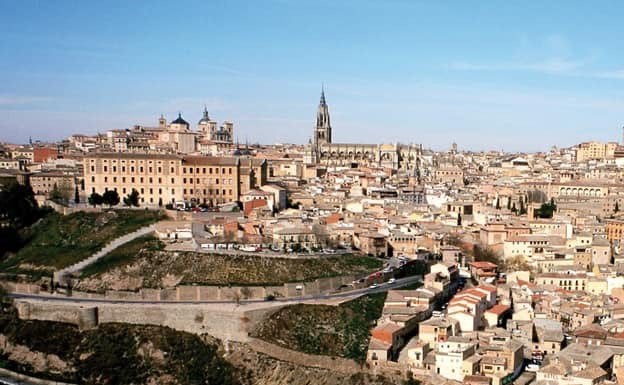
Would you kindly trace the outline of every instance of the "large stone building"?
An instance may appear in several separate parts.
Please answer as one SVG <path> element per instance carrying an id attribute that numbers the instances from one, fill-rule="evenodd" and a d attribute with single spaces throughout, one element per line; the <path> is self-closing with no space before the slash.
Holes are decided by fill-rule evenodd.
<path id="1" fill-rule="evenodd" d="M 87 195 L 96 192 L 101 194 L 110 189 L 114 189 L 122 196 L 135 189 L 139 192 L 141 204 L 158 205 L 183 201 L 199 204 L 215 205 L 239 201 L 240 195 L 245 193 L 266 183 L 266 161 L 262 159 L 231 157 L 181 156 L 172 154 L 130 153 L 97 153 L 86 156 L 84 161 L 85 191 Z"/>
<path id="2" fill-rule="evenodd" d="M 323 90 L 317 112 L 316 125 L 313 134 L 313 139 L 306 149 L 303 161 L 307 164 L 313 164 L 331 167 L 346 167 L 373 166 L 414 171 L 420 166 L 420 157 L 422 153 L 422 146 L 413 144 L 372 144 L 338 143 L 332 143 L 332 129 L 330 121 L 329 110 Z"/>

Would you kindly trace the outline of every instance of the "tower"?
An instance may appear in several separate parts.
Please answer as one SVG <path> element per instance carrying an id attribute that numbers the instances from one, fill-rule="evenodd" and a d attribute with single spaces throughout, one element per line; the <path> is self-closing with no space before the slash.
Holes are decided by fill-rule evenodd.
<path id="1" fill-rule="evenodd" d="M 324 93 L 324 89 L 323 87 L 317 113 L 316 126 L 314 132 L 314 145 L 332 143 L 332 131 L 331 129 L 329 112 Z"/>

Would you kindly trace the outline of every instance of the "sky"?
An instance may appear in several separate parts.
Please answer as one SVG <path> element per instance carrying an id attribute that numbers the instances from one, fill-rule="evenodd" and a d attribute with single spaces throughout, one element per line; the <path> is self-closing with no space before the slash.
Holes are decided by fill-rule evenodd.
<path id="1" fill-rule="evenodd" d="M 372 0 L 126 1 L 0 0 L 0 141 L 57 140 L 76 133 L 92 134 L 135 125 L 156 125 L 160 114 L 173 121 L 179 112 L 194 127 L 206 105 L 213 121 L 233 120 L 236 136 L 241 143 L 307 143 L 312 134 L 322 84 L 329 104 L 335 142 L 386 143 L 422 143 L 426 148 L 447 149 L 455 141 L 461 150 L 540 151 L 556 146 L 565 147 L 587 140 L 621 141 L 624 122 L 624 22 L 624 1 L 460 1 Z"/>

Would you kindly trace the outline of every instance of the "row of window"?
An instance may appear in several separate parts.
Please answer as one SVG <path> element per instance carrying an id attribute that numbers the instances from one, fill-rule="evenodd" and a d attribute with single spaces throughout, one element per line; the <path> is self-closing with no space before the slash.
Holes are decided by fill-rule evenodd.
<path id="1" fill-rule="evenodd" d="M 219 191 L 223 191 L 221 195 L 230 195 L 230 197 L 233 193 L 232 189 L 227 190 L 225 189 L 220 190 L 218 189 L 203 189 L 203 191 L 199 189 L 193 190 L 195 189 L 188 189 L 187 191 L 186 187 L 184 190 L 183 188 L 183 194 L 186 195 L 188 191 L 189 196 L 195 194 L 193 193 L 200 194 L 203 192 L 203 195 L 213 195 L 213 191 L 215 196 L 216 195 L 220 195 Z"/>
<path id="2" fill-rule="evenodd" d="M 113 175 L 112 180 L 113 183 L 117 183 L 118 179 L 118 177 Z M 129 177 L 130 184 L 131 183 L 135 183 L 136 181 L 135 177 Z M 144 183 L 145 181 L 144 177 L 138 177 L 139 183 Z M 127 182 L 127 178 L 125 177 L 121 177 L 121 183 L 125 183 Z M 147 178 L 149 184 L 152 184 L 154 180 L 152 177 Z M 163 179 L 159 177 L 157 180 L 159 185 L 163 183 Z M 108 180 L 108 176 L 104 176 L 104 180 L 103 178 L 104 183 L 108 183 L 109 179 Z M 91 176 L 91 182 L 95 184 L 95 176 Z M 175 184 L 175 179 L 171 177 L 171 184 Z"/>
<path id="3" fill-rule="evenodd" d="M 147 169 L 147 173 L 154 173 L 154 169 L 159 174 L 163 173 L 163 167 L 159 166 L 155 168 L 150 166 Z M 119 168 L 120 172 L 125 173 L 128 169 L 130 173 L 135 173 L 136 170 L 134 166 L 130 166 L 127 170 L 126 166 L 122 166 Z M 118 173 L 118 166 L 111 166 L 111 173 Z M 143 166 L 138 166 L 138 173 L 144 173 L 145 171 Z M 104 174 L 109 172 L 109 168 L 105 165 L 103 169 Z M 92 173 L 95 173 L 95 166 L 91 164 L 90 169 Z M 171 166 L 170 171 L 171 174 L 175 174 L 175 168 Z"/>
<path id="4" fill-rule="evenodd" d="M 183 184 L 193 184 L 194 179 L 192 178 L 183 178 Z M 233 179 L 230 178 L 226 179 L 222 179 L 222 184 L 227 185 L 232 184 L 232 180 Z M 203 180 L 204 184 L 213 184 L 213 179 L 209 178 L 204 178 Z M 218 177 L 214 179 L 214 184 L 219 184 L 220 181 Z M 199 178 L 195 178 L 195 184 L 200 184 L 200 180 Z"/>
<path id="5" fill-rule="evenodd" d="M 193 174 L 193 170 L 194 170 L 196 174 L 200 174 L 200 169 L 202 174 L 206 174 L 208 170 L 208 174 L 213 174 L 213 167 L 206 168 L 206 167 L 201 168 L 197 167 L 194 169 L 191 167 L 187 168 L 188 167 L 183 167 L 182 169 L 182 173 L 184 174 L 188 172 L 189 174 Z M 215 174 L 219 174 L 219 168 L 215 166 L 214 171 Z M 226 174 L 226 168 L 221 168 L 221 174 Z M 232 168 L 227 168 L 228 174 L 232 175 Z"/>
<path id="6" fill-rule="evenodd" d="M 121 187 L 121 193 L 124 194 L 129 193 L 132 189 L 133 188 L 126 189 L 128 188 L 123 187 L 122 189 Z M 140 194 L 144 194 L 146 190 L 143 188 L 141 188 L 138 190 Z M 162 188 L 158 188 L 158 195 L 162 195 L 163 194 L 163 190 Z M 153 194 L 154 193 L 154 189 L 152 188 L 148 188 L 149 194 Z M 175 195 L 175 189 L 171 189 L 171 195 Z M 116 187 L 115 187 L 111 189 L 117 192 L 119 192 L 118 188 Z M 96 193 L 96 191 L 95 187 L 92 187 L 92 193 Z M 106 187 L 105 186 L 104 191 L 108 191 L 109 189 L 110 188 Z"/>

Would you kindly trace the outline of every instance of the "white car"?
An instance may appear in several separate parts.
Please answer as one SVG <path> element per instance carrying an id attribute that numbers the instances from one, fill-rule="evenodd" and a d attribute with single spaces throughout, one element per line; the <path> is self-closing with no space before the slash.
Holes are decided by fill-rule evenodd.
<path id="1" fill-rule="evenodd" d="M 525 369 L 528 372 L 537 372 L 539 369 L 539 365 L 535 364 L 528 364 Z"/>
<path id="2" fill-rule="evenodd" d="M 379 285 L 375 283 L 374 283 L 368 287 L 371 289 L 373 289 L 378 287 Z"/>
<path id="3" fill-rule="evenodd" d="M 391 278 L 386 282 L 389 284 L 395 283 L 396 281 L 396 279 L 395 278 Z"/>

